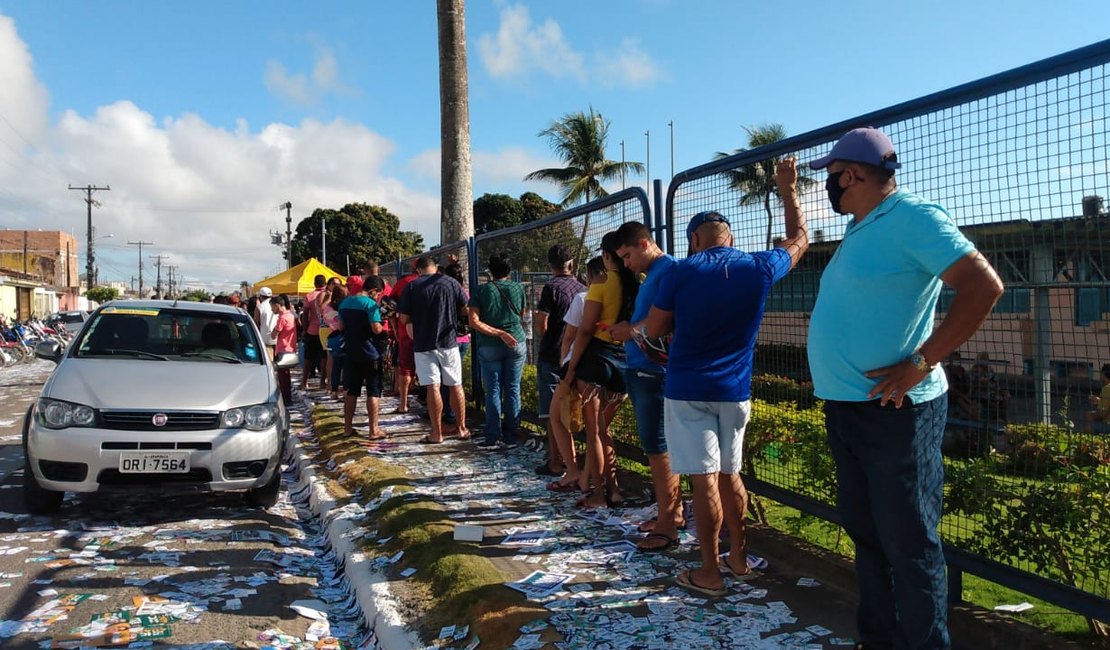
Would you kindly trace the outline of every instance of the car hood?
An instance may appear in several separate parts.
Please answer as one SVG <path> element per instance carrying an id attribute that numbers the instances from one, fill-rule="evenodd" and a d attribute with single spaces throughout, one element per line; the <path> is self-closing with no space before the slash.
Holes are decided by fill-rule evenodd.
<path id="1" fill-rule="evenodd" d="M 93 359 L 67 358 L 55 370 L 41 393 L 46 397 L 79 403 L 101 409 L 212 410 L 218 410 L 270 401 L 276 390 L 276 382 L 267 366 L 256 364 L 231 364 L 219 362 L 187 361 L 165 361 L 134 359 Z"/>

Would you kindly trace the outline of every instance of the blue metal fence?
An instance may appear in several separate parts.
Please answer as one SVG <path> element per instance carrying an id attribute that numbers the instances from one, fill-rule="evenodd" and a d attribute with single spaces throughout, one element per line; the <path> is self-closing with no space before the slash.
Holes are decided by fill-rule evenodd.
<path id="1" fill-rule="evenodd" d="M 1106 126 L 1110 40 L 686 170 L 674 177 L 666 196 L 669 251 L 682 257 L 688 244 L 677 236 L 696 212 L 713 208 L 729 218 L 739 247 L 754 251 L 768 248 L 767 229 L 783 234 L 782 207 L 772 194 L 770 215 L 758 199 L 766 189 L 757 182 L 735 182 L 753 174 L 729 174 L 792 156 L 803 162 L 825 155 L 840 136 L 856 126 L 877 126 L 890 134 L 903 166 L 896 175 L 900 186 L 943 204 L 1004 278 L 1008 291 L 984 326 L 949 362 L 951 418 L 946 438 L 947 512 L 942 526 L 954 595 L 959 596 L 961 571 L 970 572 L 1097 619 L 1110 620 L 1110 510 L 1103 490 L 1110 474 L 1110 442 L 1083 431 L 1090 426 L 1088 396 L 1098 392 L 1097 369 L 1110 360 L 1110 220 L 1101 200 L 1110 190 Z M 802 206 L 808 216 L 812 245 L 802 263 L 772 291 L 758 341 L 754 374 L 767 377 L 755 397 L 778 403 L 777 390 L 804 404 L 809 376 L 804 353 L 808 321 L 824 267 L 834 251 L 848 221 L 828 208 L 821 176 L 800 165 Z M 789 446 L 799 444 L 797 430 L 763 430 L 758 411 L 750 428 L 752 461 L 746 481 L 754 491 L 835 522 L 831 484 L 816 486 Z M 951 298 L 946 293 L 937 309 L 942 317 Z"/>

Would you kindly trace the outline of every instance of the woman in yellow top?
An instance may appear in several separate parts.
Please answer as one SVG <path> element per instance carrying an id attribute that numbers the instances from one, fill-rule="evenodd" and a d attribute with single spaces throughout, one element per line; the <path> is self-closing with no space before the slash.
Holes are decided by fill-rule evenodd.
<path id="1" fill-rule="evenodd" d="M 618 506 L 622 500 L 616 480 L 615 452 L 608 426 L 625 396 L 623 377 L 624 347 L 609 334 L 608 327 L 630 318 L 639 286 L 638 279 L 624 264 L 616 250 L 620 243 L 614 231 L 602 237 L 601 250 L 607 273 L 606 283 L 590 285 L 585 301 L 582 320 L 577 332 L 573 354 L 567 365 L 564 380 L 569 386 L 577 381 L 577 389 L 581 393 L 587 441 L 586 460 L 587 473 L 596 483 L 594 490 L 578 503 L 587 508 Z"/>

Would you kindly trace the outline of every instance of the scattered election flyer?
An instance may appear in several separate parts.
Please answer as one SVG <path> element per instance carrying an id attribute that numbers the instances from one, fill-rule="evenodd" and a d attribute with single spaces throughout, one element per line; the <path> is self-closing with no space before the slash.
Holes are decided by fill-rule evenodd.
<path id="1" fill-rule="evenodd" d="M 542 599 L 555 593 L 561 589 L 563 584 L 574 577 L 569 574 L 554 573 L 542 571 L 534 571 L 523 579 L 515 582 L 505 583 L 509 587 L 520 592 L 533 599 Z"/>

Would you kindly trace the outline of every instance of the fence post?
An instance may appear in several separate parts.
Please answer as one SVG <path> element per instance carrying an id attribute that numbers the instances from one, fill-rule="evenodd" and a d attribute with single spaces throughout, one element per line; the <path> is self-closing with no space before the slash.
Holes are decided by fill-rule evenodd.
<path id="1" fill-rule="evenodd" d="M 653 196 L 652 209 L 649 213 L 649 229 L 652 233 L 655 240 L 666 253 L 670 253 L 667 249 L 665 238 L 663 236 L 666 222 L 663 209 L 663 194 L 662 181 L 659 179 L 655 179 L 652 184 L 653 190 Z"/>
<path id="2" fill-rule="evenodd" d="M 484 403 L 484 396 L 478 360 L 478 335 L 472 331 L 471 338 L 471 364 L 472 394 L 474 402 L 476 408 L 481 408 Z M 468 274 L 470 296 L 479 288 L 479 269 L 480 265 L 477 255 L 477 242 L 475 236 L 467 238 Z"/>
<path id="3" fill-rule="evenodd" d="M 949 563 L 947 569 L 948 604 L 958 604 L 964 602 L 962 597 L 963 571 Z"/>

